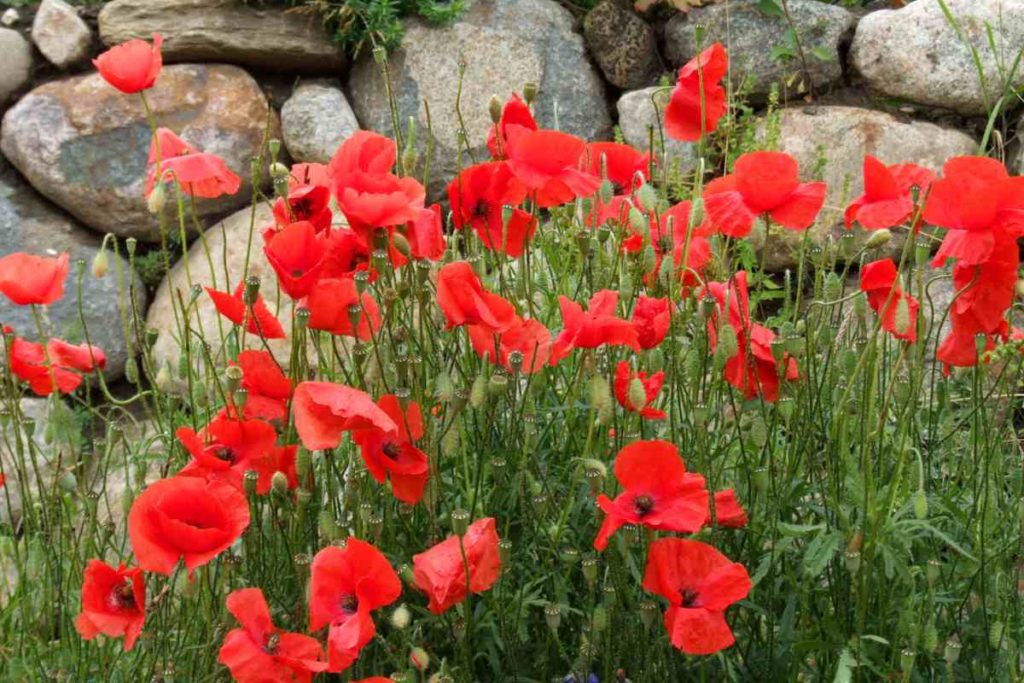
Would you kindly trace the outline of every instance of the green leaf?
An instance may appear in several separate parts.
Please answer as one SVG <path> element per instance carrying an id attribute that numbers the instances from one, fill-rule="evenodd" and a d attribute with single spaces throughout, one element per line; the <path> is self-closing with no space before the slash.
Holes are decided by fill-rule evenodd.
<path id="1" fill-rule="evenodd" d="M 758 0 L 757 9 L 766 16 L 783 17 L 785 15 L 782 7 L 778 0 Z"/>
<path id="2" fill-rule="evenodd" d="M 812 525 L 802 524 L 795 524 L 783 522 L 778 522 L 778 531 L 785 536 L 800 536 L 807 535 L 816 531 L 820 531 L 826 528 L 824 523 Z"/>
<path id="3" fill-rule="evenodd" d="M 844 648 L 840 654 L 837 665 L 836 673 L 832 683 L 850 683 L 852 680 L 852 669 L 858 666 L 856 660 L 848 648 Z"/>
<path id="4" fill-rule="evenodd" d="M 825 62 L 833 61 L 833 55 L 828 49 L 822 46 L 816 46 L 810 50 L 810 54 L 819 60 Z"/>
<path id="5" fill-rule="evenodd" d="M 842 545 L 842 536 L 837 530 L 827 533 L 819 534 L 809 543 L 804 554 L 803 567 L 804 573 L 807 577 L 812 579 L 817 577 L 822 573 L 829 562 Z"/>

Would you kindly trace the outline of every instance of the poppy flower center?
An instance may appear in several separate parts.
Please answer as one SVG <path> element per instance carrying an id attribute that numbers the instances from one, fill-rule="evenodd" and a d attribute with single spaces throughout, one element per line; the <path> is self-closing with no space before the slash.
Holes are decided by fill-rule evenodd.
<path id="1" fill-rule="evenodd" d="M 339 606 L 342 612 L 346 617 L 356 613 L 358 609 L 358 600 L 355 595 L 347 594 L 342 596 L 339 602 Z"/>
<path id="2" fill-rule="evenodd" d="M 299 278 L 303 276 L 305 272 L 302 268 L 293 268 L 290 273 L 293 278 Z"/>
<path id="3" fill-rule="evenodd" d="M 688 588 L 682 589 L 682 606 L 688 608 L 696 606 L 699 596 L 699 594 L 695 590 Z"/>
<path id="4" fill-rule="evenodd" d="M 388 441 L 382 448 L 382 452 L 389 458 L 393 460 L 398 458 L 400 451 L 399 445 L 394 442 Z"/>
<path id="5" fill-rule="evenodd" d="M 489 205 L 484 199 L 478 199 L 472 210 L 472 216 L 475 218 L 486 218 L 488 213 Z"/>
<path id="6" fill-rule="evenodd" d="M 310 216 L 312 212 L 312 202 L 307 198 L 303 198 L 292 202 L 292 209 L 294 214 L 297 219 L 304 220 Z"/>
<path id="7" fill-rule="evenodd" d="M 650 496 L 645 494 L 636 497 L 634 500 L 634 506 L 637 513 L 641 518 L 652 511 L 654 507 L 654 499 Z"/>
<path id="8" fill-rule="evenodd" d="M 230 463 L 234 463 L 236 460 L 236 453 L 231 447 L 224 445 L 218 445 L 212 449 L 212 454 L 218 459 Z"/>
<path id="9" fill-rule="evenodd" d="M 125 610 L 130 609 L 134 609 L 136 605 L 133 587 L 130 581 L 126 581 L 112 590 L 112 597 L 115 609 Z"/>
<path id="10" fill-rule="evenodd" d="M 272 655 L 276 654 L 280 642 L 280 638 L 279 634 L 275 632 L 268 637 L 262 651 L 268 654 Z"/>

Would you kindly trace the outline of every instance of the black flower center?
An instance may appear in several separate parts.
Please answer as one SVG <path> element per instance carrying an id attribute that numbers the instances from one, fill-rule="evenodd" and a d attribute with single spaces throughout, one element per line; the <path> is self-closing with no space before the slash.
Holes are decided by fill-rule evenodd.
<path id="1" fill-rule="evenodd" d="M 339 602 L 340 610 L 347 616 L 349 616 L 356 613 L 358 609 L 358 600 L 356 596 L 351 594 L 347 594 L 342 596 Z"/>
<path id="2" fill-rule="evenodd" d="M 303 198 L 293 202 L 291 207 L 296 218 L 301 220 L 308 219 L 312 212 L 312 202 L 307 198 Z"/>
<path id="3" fill-rule="evenodd" d="M 231 447 L 224 445 L 218 445 L 212 449 L 212 453 L 216 458 L 225 462 L 232 463 L 236 462 L 236 453 Z"/>
<path id="4" fill-rule="evenodd" d="M 126 581 L 113 590 L 113 597 L 119 609 L 136 609 L 136 604 L 133 587 L 131 581 Z"/>
<path id="5" fill-rule="evenodd" d="M 695 606 L 699 596 L 695 590 L 688 588 L 682 590 L 683 603 L 682 603 L 683 607 L 689 608 Z"/>
<path id="6" fill-rule="evenodd" d="M 652 511 L 654 507 L 654 500 L 648 495 L 644 494 L 636 497 L 634 500 L 634 506 L 637 513 L 641 518 Z"/>
<path id="7" fill-rule="evenodd" d="M 382 452 L 389 458 L 393 460 L 398 458 L 400 451 L 399 445 L 394 442 L 389 441 L 383 445 Z"/>

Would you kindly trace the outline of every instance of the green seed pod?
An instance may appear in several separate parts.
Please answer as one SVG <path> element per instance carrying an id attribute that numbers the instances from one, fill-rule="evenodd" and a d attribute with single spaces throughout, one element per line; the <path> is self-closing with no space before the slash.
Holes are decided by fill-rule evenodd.
<path id="1" fill-rule="evenodd" d="M 504 374 L 496 373 L 490 377 L 487 386 L 487 393 L 491 396 L 500 396 L 506 393 L 509 385 L 508 379 Z"/>
<path id="2" fill-rule="evenodd" d="M 469 397 L 469 403 L 472 408 L 477 409 L 481 408 L 485 404 L 487 397 L 487 392 L 488 378 L 482 374 L 476 377 L 472 385 Z"/>
<path id="3" fill-rule="evenodd" d="M 914 253 L 915 264 L 918 266 L 922 266 L 928 263 L 931 253 L 931 246 L 930 242 L 927 238 L 921 237 L 915 242 Z"/>
<path id="4" fill-rule="evenodd" d="M 934 587 L 941 576 L 941 562 L 935 559 L 928 560 L 926 567 L 926 579 L 929 587 Z"/>
<path id="5" fill-rule="evenodd" d="M 506 572 L 511 566 L 512 553 L 513 545 L 511 540 L 505 539 L 501 539 L 498 544 L 499 556 L 500 564 Z"/>
<path id="6" fill-rule="evenodd" d="M 763 467 L 759 467 L 754 470 L 752 476 L 752 480 L 755 488 L 758 492 L 763 493 L 769 489 L 770 479 L 767 468 Z"/>
<path id="7" fill-rule="evenodd" d="M 456 509 L 451 514 L 451 523 L 453 532 L 459 536 L 463 536 L 467 531 L 470 517 L 470 513 L 463 509 Z"/>
<path id="8" fill-rule="evenodd" d="M 916 653 L 912 648 L 905 648 L 901 651 L 900 658 L 900 668 L 905 677 L 909 677 L 913 671 Z"/>
<path id="9" fill-rule="evenodd" d="M 67 493 L 73 493 L 77 487 L 77 479 L 74 473 L 69 470 L 65 470 L 58 476 L 58 484 L 61 490 Z"/>
<path id="10" fill-rule="evenodd" d="M 861 553 L 858 551 L 849 551 L 845 553 L 844 560 L 845 566 L 848 572 L 853 576 L 857 574 L 861 565 Z"/>
<path id="11" fill-rule="evenodd" d="M 930 621 L 924 628 L 922 637 L 924 649 L 929 652 L 934 652 L 938 646 L 938 633 L 934 623 Z"/>
<path id="12" fill-rule="evenodd" d="M 592 616 L 592 630 L 596 633 L 601 633 L 608 627 L 608 614 L 606 609 L 599 605 L 594 608 Z"/>
<path id="13" fill-rule="evenodd" d="M 592 557 L 588 557 L 583 560 L 581 564 L 582 572 L 585 580 L 590 587 L 593 587 L 597 579 L 598 571 L 598 560 Z"/>
<path id="14" fill-rule="evenodd" d="M 640 618 L 644 626 L 649 630 L 653 629 L 659 620 L 660 613 L 657 604 L 651 601 L 643 601 L 639 604 Z"/>
<path id="15" fill-rule="evenodd" d="M 943 656 L 947 665 L 951 666 L 959 660 L 962 649 L 962 645 L 957 635 L 953 634 L 945 643 Z"/>
<path id="16" fill-rule="evenodd" d="M 561 611 L 559 605 L 551 603 L 544 607 L 544 615 L 546 624 L 552 631 L 557 632 L 561 622 Z"/>

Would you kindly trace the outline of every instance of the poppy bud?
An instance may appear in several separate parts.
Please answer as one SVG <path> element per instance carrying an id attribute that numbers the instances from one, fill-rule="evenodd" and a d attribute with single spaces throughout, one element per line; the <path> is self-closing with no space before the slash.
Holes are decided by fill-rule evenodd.
<path id="1" fill-rule="evenodd" d="M 285 496 L 289 489 L 289 483 L 286 473 L 277 470 L 272 476 L 271 481 L 271 488 L 274 493 L 280 496 Z"/>
<path id="2" fill-rule="evenodd" d="M 559 628 L 561 620 L 561 611 L 559 605 L 554 603 L 550 603 L 544 607 L 544 615 L 547 626 L 556 633 Z"/>
<path id="3" fill-rule="evenodd" d="M 600 605 L 596 606 L 592 614 L 591 625 L 592 629 L 595 633 L 599 633 L 605 630 L 608 624 L 608 614 L 606 609 Z"/>
<path id="4" fill-rule="evenodd" d="M 924 626 L 923 641 L 924 649 L 929 652 L 934 652 L 938 645 L 938 633 L 933 621 Z"/>
<path id="5" fill-rule="evenodd" d="M 523 87 L 523 98 L 528 105 L 532 103 L 538 92 L 538 85 L 534 82 L 526 82 Z"/>
<path id="6" fill-rule="evenodd" d="M 392 243 L 398 252 L 407 258 L 412 258 L 412 251 L 411 246 L 407 238 L 402 234 L 396 231 L 392 237 Z"/>
<path id="7" fill-rule="evenodd" d="M 243 489 L 246 495 L 251 497 L 251 496 L 255 495 L 258 481 L 258 473 L 253 470 L 246 470 L 243 476 Z"/>
<path id="8" fill-rule="evenodd" d="M 489 115 L 493 123 L 496 124 L 500 123 L 503 106 L 501 99 L 496 94 L 492 94 L 488 104 Z"/>
<path id="9" fill-rule="evenodd" d="M 130 384 L 138 384 L 139 380 L 138 370 L 138 366 L 135 358 L 130 356 L 126 359 L 124 372 L 125 378 Z"/>
<path id="10" fill-rule="evenodd" d="M 109 268 L 109 260 L 106 249 L 104 241 L 92 262 L 91 271 L 94 278 L 101 279 L 105 276 Z"/>
<path id="11" fill-rule="evenodd" d="M 858 317 L 862 317 L 866 314 L 867 308 L 867 300 L 863 293 L 859 292 L 853 299 L 853 303 L 854 311 Z"/>
<path id="12" fill-rule="evenodd" d="M 129 514 L 135 498 L 134 493 L 130 487 L 126 487 L 122 495 L 121 500 L 122 509 L 126 517 Z"/>
<path id="13" fill-rule="evenodd" d="M 599 194 L 599 198 L 602 203 L 607 204 L 611 201 L 614 196 L 614 184 L 606 178 L 600 183 Z"/>
<path id="14" fill-rule="evenodd" d="M 994 649 L 998 649 L 1003 645 L 1004 623 L 1000 621 L 993 621 L 990 626 L 989 635 L 989 644 Z"/>
<path id="15" fill-rule="evenodd" d="M 948 666 L 951 666 L 958 661 L 962 650 L 962 645 L 957 635 L 955 634 L 946 640 L 943 656 Z"/>
<path id="16" fill-rule="evenodd" d="M 842 282 L 837 273 L 833 272 L 830 272 L 826 275 L 823 287 L 824 298 L 830 301 L 840 298 L 842 291 Z"/>
<path id="17" fill-rule="evenodd" d="M 482 374 L 476 377 L 471 387 L 469 398 L 469 403 L 472 408 L 478 409 L 485 404 L 487 397 L 487 392 L 488 378 Z"/>
<path id="18" fill-rule="evenodd" d="M 785 341 L 780 338 L 774 338 L 770 344 L 770 352 L 780 371 L 785 371 L 784 363 L 785 357 Z"/>
<path id="19" fill-rule="evenodd" d="M 399 630 L 403 630 L 410 625 L 412 617 L 410 610 L 403 604 L 401 604 L 392 612 L 390 620 L 392 627 Z"/>
<path id="20" fill-rule="evenodd" d="M 649 210 L 654 209 L 658 202 L 658 193 L 650 183 L 644 183 L 636 190 L 636 196 L 642 207 Z"/>
<path id="21" fill-rule="evenodd" d="M 289 174 L 289 168 L 280 162 L 274 162 L 269 166 L 270 174 L 275 180 L 286 179 Z"/>
<path id="22" fill-rule="evenodd" d="M 429 668 L 430 660 L 428 653 L 422 647 L 414 647 L 410 652 L 410 661 L 413 667 L 422 672 Z"/>
<path id="23" fill-rule="evenodd" d="M 911 324 L 911 319 L 909 303 L 907 296 L 898 296 L 894 316 L 894 327 L 897 333 L 902 335 L 907 333 Z"/>
<path id="24" fill-rule="evenodd" d="M 154 380 L 154 383 L 158 390 L 165 392 L 169 390 L 172 382 L 171 373 L 168 365 L 164 362 L 160 367 Z"/>
<path id="25" fill-rule="evenodd" d="M 634 207 L 631 206 L 627 214 L 628 222 L 634 232 L 642 234 L 646 233 L 647 227 L 647 220 L 643 213 Z"/>
<path id="26" fill-rule="evenodd" d="M 64 470 L 58 478 L 58 485 L 64 492 L 73 493 L 77 487 L 77 479 L 73 472 L 69 470 Z"/>
<path id="27" fill-rule="evenodd" d="M 633 377 L 629 383 L 627 393 L 627 402 L 634 412 L 639 412 L 643 410 L 647 403 L 646 391 L 643 382 L 637 377 Z"/>
<path id="28" fill-rule="evenodd" d="M 920 488 L 914 493 L 913 507 L 915 515 L 919 521 L 927 519 L 928 513 L 928 502 L 924 489 Z"/>
<path id="29" fill-rule="evenodd" d="M 887 229 L 883 229 L 874 231 L 864 245 L 869 249 L 876 249 L 885 245 L 891 241 L 892 237 L 892 233 Z"/>
<path id="30" fill-rule="evenodd" d="M 730 325 L 723 325 L 719 337 L 718 345 L 723 349 L 726 359 L 729 359 L 735 356 L 739 350 L 737 335 L 735 329 Z"/>
<path id="31" fill-rule="evenodd" d="M 164 207 L 166 200 L 166 193 L 165 186 L 162 182 L 155 185 L 152 190 L 147 199 L 147 210 L 152 214 L 157 214 L 161 212 Z"/>
<path id="32" fill-rule="evenodd" d="M 454 683 L 454 678 L 447 674 L 438 672 L 434 674 L 428 679 L 428 683 Z"/>
<path id="33" fill-rule="evenodd" d="M 467 532 L 470 517 L 470 513 L 463 509 L 456 509 L 451 514 L 451 524 L 454 533 L 461 537 Z"/>

